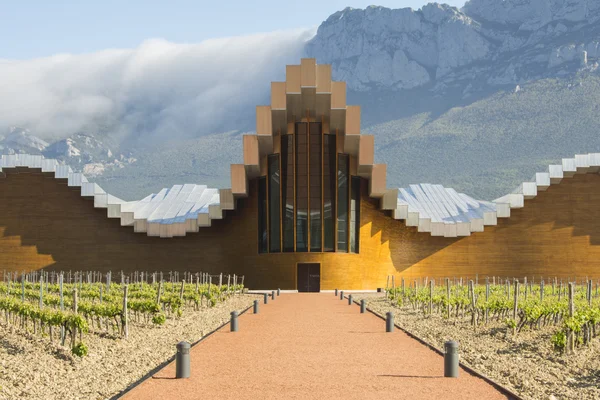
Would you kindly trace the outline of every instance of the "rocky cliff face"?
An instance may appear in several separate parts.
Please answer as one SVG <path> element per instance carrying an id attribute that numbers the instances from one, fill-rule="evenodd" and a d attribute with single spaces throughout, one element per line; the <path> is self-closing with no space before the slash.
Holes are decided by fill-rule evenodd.
<path id="1" fill-rule="evenodd" d="M 82 171 L 90 177 L 100 176 L 107 171 L 122 168 L 137 161 L 130 152 L 123 154 L 113 154 L 109 145 L 98 139 L 92 134 L 77 133 L 68 138 L 49 143 L 32 134 L 30 130 L 17 127 L 10 127 L 6 136 L 0 136 L 0 154 L 27 154 L 42 155 L 46 158 L 56 159 L 70 166 L 78 171 Z"/>
<path id="2" fill-rule="evenodd" d="M 600 0 L 471 0 L 466 3 L 462 10 L 442 4 L 431 3 L 416 11 L 409 8 L 395 9 L 371 6 L 364 10 L 347 8 L 330 16 L 319 28 L 316 36 L 307 44 L 306 51 L 309 56 L 317 58 L 318 62 L 332 64 L 334 79 L 346 80 L 351 90 L 362 91 L 379 88 L 390 89 L 407 89 L 429 85 L 441 91 L 451 83 L 464 81 L 471 91 L 476 86 L 514 84 L 546 77 L 564 75 L 583 68 L 595 70 L 600 53 Z"/>

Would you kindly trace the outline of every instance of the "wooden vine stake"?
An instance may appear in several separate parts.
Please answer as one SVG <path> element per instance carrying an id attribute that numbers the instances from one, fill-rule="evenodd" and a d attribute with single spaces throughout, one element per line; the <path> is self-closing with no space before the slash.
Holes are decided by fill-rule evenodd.
<path id="1" fill-rule="evenodd" d="M 514 292 L 514 296 L 513 315 L 513 319 L 514 323 L 513 330 L 513 335 L 516 334 L 516 328 L 517 314 L 518 308 L 519 288 L 519 281 L 515 279 L 514 286 L 515 284 Z"/>
<path id="2" fill-rule="evenodd" d="M 123 290 L 124 294 L 123 301 L 123 335 L 126 340 L 128 337 L 128 285 L 124 285 Z"/>
<path id="3" fill-rule="evenodd" d="M 78 290 L 76 286 L 73 290 L 73 313 L 76 314 L 78 313 Z M 73 348 L 75 343 L 76 338 L 77 330 L 76 326 L 72 326 L 71 335 L 71 340 L 70 347 Z"/>
<path id="4" fill-rule="evenodd" d="M 469 294 L 471 305 L 471 309 L 472 325 L 475 329 L 477 325 L 477 323 L 476 308 L 474 290 L 474 284 L 473 280 L 469 280 L 468 284 Z"/>
<path id="5" fill-rule="evenodd" d="M 488 305 L 490 290 L 490 286 L 489 279 L 490 278 L 486 277 L 486 289 L 485 296 L 486 294 L 485 301 L 486 299 L 485 314 L 485 324 L 489 323 L 488 322 L 488 318 L 489 314 Z"/>
<path id="6" fill-rule="evenodd" d="M 450 283 L 450 279 L 448 278 L 446 278 L 446 282 L 447 298 L 447 318 L 450 319 L 451 306 L 450 303 L 451 294 Z"/>
<path id="7" fill-rule="evenodd" d="M 403 276 L 401 279 L 401 286 L 402 302 L 404 305 L 405 293 L 405 281 Z"/>
<path id="8" fill-rule="evenodd" d="M 571 318 L 575 315 L 574 292 L 574 285 L 571 281 L 568 285 L 569 312 L 569 317 Z M 569 329 L 568 336 L 568 342 L 570 352 L 575 352 L 575 335 L 573 331 Z"/>
<path id="9" fill-rule="evenodd" d="M 161 303 L 160 299 L 161 297 L 163 285 L 163 281 L 161 280 L 158 287 L 157 294 L 156 302 L 159 306 Z"/>
<path id="10" fill-rule="evenodd" d="M 429 310 L 428 308 L 429 315 L 431 315 L 433 311 L 433 292 L 434 282 L 435 281 L 431 280 L 429 282 Z"/>

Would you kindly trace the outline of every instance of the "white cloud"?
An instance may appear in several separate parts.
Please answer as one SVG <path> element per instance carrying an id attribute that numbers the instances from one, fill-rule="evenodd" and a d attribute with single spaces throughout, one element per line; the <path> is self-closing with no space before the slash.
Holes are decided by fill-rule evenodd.
<path id="1" fill-rule="evenodd" d="M 112 134 L 119 139 L 142 136 L 148 140 L 194 136 L 222 129 L 234 129 L 237 121 L 254 114 L 255 106 L 267 101 L 271 81 L 285 79 L 285 64 L 299 64 L 305 41 L 315 35 L 315 29 L 277 32 L 208 40 L 197 44 L 176 44 L 157 39 L 145 41 L 138 48 L 129 50 L 109 50 L 81 55 L 61 54 L 46 58 L 27 60 L 0 60 L 0 129 L 17 126 L 31 129 L 32 133 L 45 139 L 62 138 L 82 130 L 93 131 L 109 126 Z"/>

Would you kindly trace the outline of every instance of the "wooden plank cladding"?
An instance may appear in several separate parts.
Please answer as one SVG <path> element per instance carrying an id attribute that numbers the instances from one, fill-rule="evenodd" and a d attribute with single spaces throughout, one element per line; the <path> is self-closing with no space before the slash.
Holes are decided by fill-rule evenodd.
<path id="1" fill-rule="evenodd" d="M 331 81 L 331 109 L 346 109 L 346 82 Z"/>
<path id="2" fill-rule="evenodd" d="M 297 94 L 301 93 L 301 65 L 286 65 L 286 93 L 297 93 Z"/>
<path id="3" fill-rule="evenodd" d="M 331 65 L 327 64 L 318 64 L 317 67 L 317 93 L 331 93 L 332 91 L 331 69 Z"/>
<path id="4" fill-rule="evenodd" d="M 271 82 L 271 110 L 286 110 L 286 82 Z"/>
<path id="5" fill-rule="evenodd" d="M 104 210 L 93 209 L 90 203 L 66 186 L 40 174 L 10 174 L 0 181 L 0 268 L 9 271 L 33 270 L 45 267 L 64 270 L 85 268 L 90 270 L 117 271 L 182 269 L 194 272 L 227 272 L 245 275 L 249 287 L 295 289 L 296 263 L 303 262 L 320 262 L 322 266 L 321 288 L 372 289 L 385 286 L 385 276 L 392 274 L 410 279 L 417 277 L 489 276 L 518 277 L 531 276 L 600 277 L 600 265 L 600 178 L 598 174 L 575 175 L 528 201 L 525 208 L 514 210 L 511 218 L 499 220 L 498 225 L 464 238 L 433 237 L 390 217 L 380 210 L 375 199 L 369 198 L 367 181 L 363 180 L 360 214 L 360 253 L 298 253 L 258 254 L 257 180 L 250 181 L 249 198 L 239 199 L 236 211 L 228 211 L 225 219 L 213 221 L 213 227 L 203 229 L 197 234 L 167 240 L 133 233 L 131 227 L 120 227 L 118 220 L 107 219 Z"/>
<path id="6" fill-rule="evenodd" d="M 243 135 L 243 153 L 244 164 L 246 168 L 246 172 L 249 178 L 253 178 L 259 175 L 260 169 L 259 144 L 257 135 Z"/>
<path id="7" fill-rule="evenodd" d="M 505 277 L 546 276 L 600 278 L 600 154 L 580 155 L 552 167 L 489 206 L 468 198 L 481 206 L 479 218 L 464 218 L 463 214 L 447 216 L 442 209 L 431 211 L 431 197 L 458 207 L 463 195 L 430 184 L 411 190 L 386 189 L 386 164 L 375 164 L 373 136 L 361 136 L 360 106 L 346 106 L 346 83 L 331 81 L 331 65 L 317 65 L 315 59 L 303 59 L 300 65 L 286 66 L 286 81 L 271 83 L 271 105 L 256 107 L 256 135 L 243 135 L 243 164 L 231 164 L 231 189 L 211 189 L 214 199 L 190 226 L 168 227 L 166 212 L 159 218 L 134 211 L 139 202 L 123 202 L 54 160 L 41 160 L 41 156 L 3 157 L 0 184 L 0 269 L 19 271 L 46 268 L 69 270 L 187 270 L 191 272 L 228 272 L 246 276 L 246 284 L 253 289 L 273 288 L 295 289 L 298 263 L 321 263 L 321 289 L 374 289 L 385 285 L 386 276 L 422 277 L 499 276 Z M 423 200 L 423 215 L 414 208 L 415 196 Z"/>
<path id="8" fill-rule="evenodd" d="M 256 131 L 257 135 L 267 135 L 271 136 L 273 134 L 272 123 L 271 106 L 256 106 Z"/>
<path id="9" fill-rule="evenodd" d="M 303 58 L 301 61 L 301 87 L 317 87 L 317 72 L 316 59 L 312 58 Z"/>
<path id="10" fill-rule="evenodd" d="M 231 164 L 231 176 L 232 194 L 237 197 L 246 197 L 248 194 L 248 185 L 246 172 L 244 164 Z"/>

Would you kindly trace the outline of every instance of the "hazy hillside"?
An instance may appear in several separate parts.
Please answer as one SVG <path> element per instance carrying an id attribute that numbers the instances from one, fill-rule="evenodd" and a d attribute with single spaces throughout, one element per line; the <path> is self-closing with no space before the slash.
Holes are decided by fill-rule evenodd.
<path id="1" fill-rule="evenodd" d="M 104 189 L 117 196 L 127 200 L 133 200 L 142 198 L 151 193 L 156 193 L 164 187 L 170 187 L 175 184 L 190 183 L 204 184 L 208 186 L 221 188 L 230 187 L 230 163 L 243 163 L 242 154 L 242 133 L 234 132 L 229 132 L 200 137 L 189 141 L 167 143 L 159 148 L 142 151 L 137 156 L 138 161 L 121 169 L 113 169 L 95 179 Z"/>
<path id="2" fill-rule="evenodd" d="M 600 152 L 600 76 L 589 75 L 571 79 L 549 79 L 522 86 L 517 93 L 514 87 L 501 90 L 463 106 L 446 109 L 443 99 L 428 104 L 434 111 L 421 111 L 405 93 L 392 92 L 375 96 L 354 93 L 350 96 L 352 104 L 362 104 L 367 122 L 372 109 L 388 115 L 411 114 L 402 118 L 364 127 L 363 132 L 376 135 L 376 162 L 388 163 L 388 187 L 402 187 L 414 183 L 441 183 L 479 198 L 491 200 L 505 194 L 537 172 L 545 171 L 548 164 L 559 162 L 562 157 L 571 157 L 577 153 Z M 139 154 L 137 162 L 122 169 L 110 171 L 97 180 L 104 188 L 126 199 L 140 198 L 149 193 L 177 183 L 194 182 L 220 187 L 230 187 L 229 164 L 242 162 L 242 148 L 241 133 L 222 133 L 181 143 L 169 144 L 157 152 Z M 414 107 L 407 112 L 409 103 Z"/>
<path id="3" fill-rule="evenodd" d="M 482 199 L 493 199 L 507 193 L 523 181 L 530 179 L 537 172 L 547 171 L 547 164 L 559 162 L 561 158 L 570 157 L 577 153 L 600 152 L 600 78 L 594 75 L 570 80 L 548 79 L 522 86 L 518 93 L 513 89 L 501 91 L 466 106 L 453 108 L 438 116 L 425 112 L 412 116 L 369 127 L 365 131 L 376 135 L 376 161 L 388 163 L 388 185 L 401 187 L 411 183 L 441 183 Z"/>

